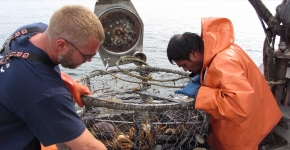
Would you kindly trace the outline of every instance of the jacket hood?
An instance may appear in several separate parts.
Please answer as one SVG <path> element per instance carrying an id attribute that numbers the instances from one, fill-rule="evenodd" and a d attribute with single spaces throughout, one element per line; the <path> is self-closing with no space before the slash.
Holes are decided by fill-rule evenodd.
<path id="1" fill-rule="evenodd" d="M 211 17 L 207 18 L 202 18 L 202 25 L 201 38 L 203 39 L 204 43 L 204 57 L 202 71 L 204 71 L 210 64 L 215 55 L 221 51 L 222 51 L 228 48 L 234 41 L 234 33 L 233 26 L 230 20 L 226 18 L 218 18 Z"/>

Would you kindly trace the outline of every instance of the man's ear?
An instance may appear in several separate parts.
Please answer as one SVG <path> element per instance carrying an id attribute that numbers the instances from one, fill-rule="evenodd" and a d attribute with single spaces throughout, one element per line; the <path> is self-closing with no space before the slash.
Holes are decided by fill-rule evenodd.
<path id="1" fill-rule="evenodd" d="M 194 57 L 196 57 L 196 53 L 198 53 L 192 50 L 189 54 L 193 56 Z"/>
<path id="2" fill-rule="evenodd" d="M 56 39 L 55 45 L 58 53 L 63 53 L 65 49 L 65 47 L 67 42 L 63 39 L 58 39 L 57 41 Z"/>
<path id="3" fill-rule="evenodd" d="M 204 56 L 203 55 L 201 52 L 194 51 L 189 52 L 193 54 L 191 55 L 196 58 L 197 57 L 199 58 Z"/>

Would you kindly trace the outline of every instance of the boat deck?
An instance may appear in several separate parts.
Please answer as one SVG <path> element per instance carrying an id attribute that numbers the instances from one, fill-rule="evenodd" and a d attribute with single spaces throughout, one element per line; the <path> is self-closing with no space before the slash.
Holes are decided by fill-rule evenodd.
<path id="1" fill-rule="evenodd" d="M 259 150 L 290 150 L 290 111 L 290 107 L 288 106 L 279 105 L 280 109 L 283 115 L 283 118 L 278 124 L 272 131 L 261 143 L 259 147 Z"/>
<path id="2" fill-rule="evenodd" d="M 283 146 L 279 148 L 271 149 L 272 150 L 290 150 L 290 146 L 286 145 L 288 146 Z"/>
<path id="3" fill-rule="evenodd" d="M 288 142 L 284 139 L 272 132 L 261 142 L 261 144 L 259 146 L 259 150 L 290 150 L 290 146 Z"/>
<path id="4" fill-rule="evenodd" d="M 281 111 L 283 115 L 283 117 L 276 127 L 273 130 L 274 133 L 283 138 L 290 143 L 290 107 L 288 106 L 281 105 L 279 106 Z"/>

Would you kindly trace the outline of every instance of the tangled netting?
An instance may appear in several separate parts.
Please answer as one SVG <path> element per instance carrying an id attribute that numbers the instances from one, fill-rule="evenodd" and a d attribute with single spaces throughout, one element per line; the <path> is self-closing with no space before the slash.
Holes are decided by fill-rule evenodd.
<path id="1" fill-rule="evenodd" d="M 108 149 L 139 150 L 156 149 L 154 150 L 177 149 L 187 150 L 198 149 L 207 149 L 207 138 L 209 123 L 209 117 L 202 111 L 194 109 L 194 99 L 183 95 L 174 94 L 174 90 L 180 89 L 189 81 L 188 74 L 174 70 L 152 67 L 146 65 L 133 68 L 121 69 L 121 68 L 109 70 L 97 70 L 79 79 L 81 83 L 89 87 L 94 95 L 81 97 L 86 106 L 80 115 L 84 123 L 93 135 L 105 144 Z"/>

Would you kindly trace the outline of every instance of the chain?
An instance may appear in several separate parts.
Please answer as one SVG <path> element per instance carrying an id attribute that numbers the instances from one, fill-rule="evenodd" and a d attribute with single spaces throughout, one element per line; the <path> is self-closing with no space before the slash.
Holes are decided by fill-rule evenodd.
<path id="1" fill-rule="evenodd" d="M 286 80 L 280 80 L 275 82 L 273 81 L 267 81 L 268 85 L 277 85 L 286 83 Z"/>

